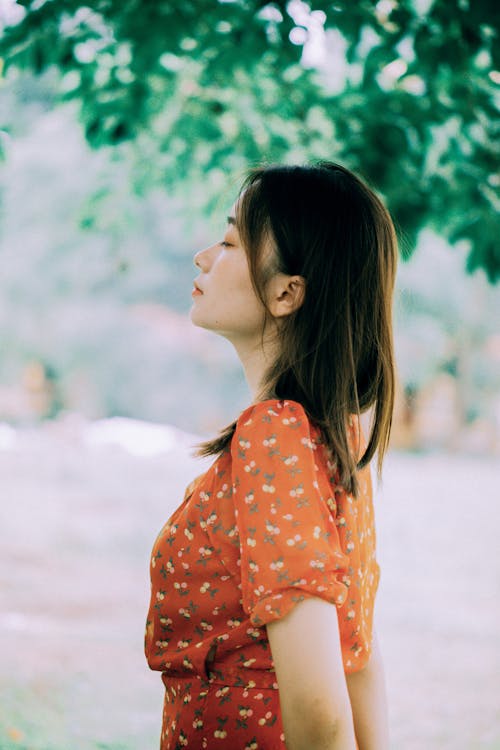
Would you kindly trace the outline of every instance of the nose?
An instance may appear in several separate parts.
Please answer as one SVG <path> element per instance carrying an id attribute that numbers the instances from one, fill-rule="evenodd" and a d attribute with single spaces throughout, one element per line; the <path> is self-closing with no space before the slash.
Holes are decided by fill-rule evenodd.
<path id="1" fill-rule="evenodd" d="M 211 262 L 211 255 L 210 251 L 213 250 L 214 246 L 211 246 L 197 252 L 194 256 L 194 265 L 204 272 L 206 272 L 209 270 Z"/>

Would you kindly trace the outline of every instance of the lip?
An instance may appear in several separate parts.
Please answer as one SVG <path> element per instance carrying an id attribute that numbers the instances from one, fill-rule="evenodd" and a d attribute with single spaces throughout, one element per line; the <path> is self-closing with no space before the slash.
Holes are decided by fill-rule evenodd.
<path id="1" fill-rule="evenodd" d="M 195 281 L 193 283 L 193 289 L 191 295 L 192 296 L 196 296 L 201 295 L 204 293 Z"/>

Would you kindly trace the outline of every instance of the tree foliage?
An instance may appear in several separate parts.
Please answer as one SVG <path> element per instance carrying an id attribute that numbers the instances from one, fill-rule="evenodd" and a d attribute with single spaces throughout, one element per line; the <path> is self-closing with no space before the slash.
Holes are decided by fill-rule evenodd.
<path id="1" fill-rule="evenodd" d="M 54 65 L 62 72 L 59 99 L 78 99 L 87 140 L 95 147 L 129 142 L 136 159 L 135 184 L 138 191 L 160 183 L 169 186 L 204 179 L 208 194 L 213 195 L 225 187 L 228 177 L 250 163 L 275 160 L 293 161 L 318 158 L 338 159 L 363 175 L 384 195 L 403 237 L 403 249 L 410 253 L 420 228 L 433 227 L 451 241 L 469 240 L 468 271 L 483 267 L 491 282 L 500 278 L 500 249 L 497 242 L 498 168 L 494 148 L 495 104 L 500 78 L 498 14 L 494 0 L 362 0 L 358 2 L 317 0 L 269 3 L 263 0 L 91 0 L 83 6 L 80 0 L 18 0 L 19 17 L 5 28 L 0 44 L 5 69 L 22 68 L 39 73 Z M 316 66 L 303 65 L 303 46 L 318 27 L 324 28 L 325 59 Z"/>

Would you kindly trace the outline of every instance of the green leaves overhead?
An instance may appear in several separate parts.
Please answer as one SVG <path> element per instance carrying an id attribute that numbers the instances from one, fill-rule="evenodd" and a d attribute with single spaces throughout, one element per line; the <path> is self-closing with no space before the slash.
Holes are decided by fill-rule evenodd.
<path id="1" fill-rule="evenodd" d="M 227 182 L 227 177 L 258 161 L 328 158 L 342 161 L 365 176 L 385 196 L 403 236 L 403 248 L 409 252 L 421 227 L 433 226 L 452 241 L 463 239 L 470 241 L 469 270 L 484 267 L 491 281 L 500 278 L 500 253 L 496 240 L 499 230 L 495 217 L 498 167 L 493 146 L 500 71 L 497 10 L 490 0 L 360 1 L 268 3 L 257 0 L 214 1 L 202 0 L 92 0 L 84 6 L 75 0 L 23 0 L 12 7 L 12 24 L 4 29 L 0 50 L 8 77 L 10 68 L 24 68 L 38 73 L 53 65 L 61 71 L 60 100 L 78 99 L 87 140 L 95 147 L 129 142 L 135 158 L 138 190 L 161 183 L 171 187 L 202 178 L 207 182 L 207 196 L 217 195 Z M 324 47 L 316 65 L 306 64 L 311 38 Z"/>

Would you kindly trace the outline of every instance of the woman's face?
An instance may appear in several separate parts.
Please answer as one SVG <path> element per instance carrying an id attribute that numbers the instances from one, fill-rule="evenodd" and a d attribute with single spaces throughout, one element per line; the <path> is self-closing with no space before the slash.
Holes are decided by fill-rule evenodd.
<path id="1" fill-rule="evenodd" d="M 190 313 L 191 320 L 196 325 L 214 331 L 225 337 L 233 343 L 249 343 L 254 339 L 261 336 L 265 317 L 265 310 L 252 285 L 247 255 L 242 245 L 235 219 L 234 205 L 229 215 L 227 226 L 222 240 L 195 254 L 194 263 L 201 271 L 195 280 L 192 294 L 193 304 Z"/>

